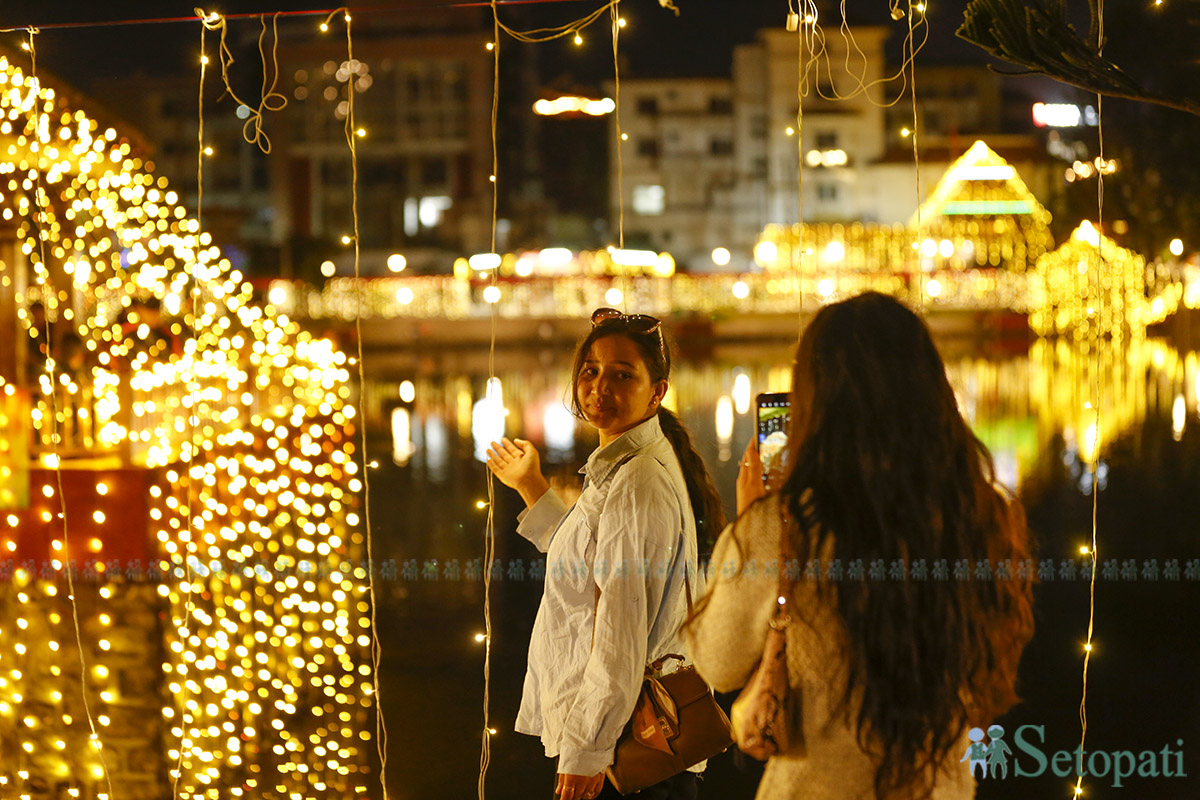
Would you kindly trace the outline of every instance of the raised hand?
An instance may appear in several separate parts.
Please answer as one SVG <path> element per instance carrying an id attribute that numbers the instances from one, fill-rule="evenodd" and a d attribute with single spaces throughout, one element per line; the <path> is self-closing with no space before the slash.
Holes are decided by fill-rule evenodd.
<path id="1" fill-rule="evenodd" d="M 755 440 L 751 439 L 741 459 L 736 485 L 736 502 L 737 512 L 739 516 L 756 500 L 765 495 L 767 491 L 763 478 L 764 471 Z"/>
<path id="2" fill-rule="evenodd" d="M 504 438 L 499 442 L 492 442 L 488 450 L 487 467 L 503 484 L 517 491 L 528 506 L 532 506 L 549 488 L 549 484 L 541 472 L 539 455 L 533 444 L 525 440 Z"/>

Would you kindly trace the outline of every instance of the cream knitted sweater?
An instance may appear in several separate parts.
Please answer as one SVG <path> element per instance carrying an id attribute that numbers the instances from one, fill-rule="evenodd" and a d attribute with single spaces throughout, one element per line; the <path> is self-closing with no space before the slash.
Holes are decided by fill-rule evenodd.
<path id="1" fill-rule="evenodd" d="M 805 753 L 773 757 L 768 762 L 755 800 L 875 800 L 873 782 L 878 760 L 859 748 L 855 734 L 856 707 L 848 716 L 830 714 L 845 686 L 847 666 L 844 654 L 844 632 L 835 608 L 828 600 L 818 602 L 813 582 L 798 580 L 794 585 L 791 625 L 787 628 L 788 667 L 791 686 L 801 692 Z M 783 525 L 778 494 L 757 502 L 722 533 L 715 548 L 705 608 L 688 633 L 689 649 L 698 672 L 718 691 L 729 692 L 745 686 L 756 667 L 764 648 L 770 616 L 778 593 L 778 568 Z M 959 744 L 952 748 L 937 779 L 933 800 L 962 800 L 974 797 L 975 788 L 966 763 L 957 763 L 970 743 L 963 731 Z M 828 541 L 821 560 L 827 564 L 832 543 Z"/>

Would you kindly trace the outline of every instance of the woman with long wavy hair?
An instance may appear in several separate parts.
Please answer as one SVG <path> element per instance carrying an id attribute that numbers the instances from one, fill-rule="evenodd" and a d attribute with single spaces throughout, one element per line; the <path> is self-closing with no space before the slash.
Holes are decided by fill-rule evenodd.
<path id="1" fill-rule="evenodd" d="M 794 366 L 787 473 L 776 492 L 762 489 L 762 468 L 753 445 L 747 450 L 738 480 L 739 519 L 722 533 L 714 552 L 709 590 L 687 627 L 696 668 L 720 692 L 744 686 L 758 664 L 779 592 L 778 577 L 764 565 L 778 564 L 784 535 L 801 570 L 791 585 L 791 624 L 785 629 L 790 690 L 800 698 L 790 750 L 770 758 L 757 795 L 759 800 L 780 798 L 903 799 L 973 797 L 975 785 L 968 768 L 969 728 L 986 725 L 1016 702 L 1015 681 L 1019 657 L 1033 630 L 1031 578 L 1019 566 L 1031 556 L 1020 504 L 996 483 L 991 456 L 963 419 L 940 357 L 924 323 L 901 303 L 871 292 L 822 308 L 802 335 Z"/>
<path id="2" fill-rule="evenodd" d="M 697 533 L 704 537 L 724 526 L 722 503 L 703 462 L 677 416 L 662 405 L 670 377 L 670 349 L 658 319 L 601 308 L 592 315 L 592 329 L 575 350 L 569 406 L 576 416 L 598 430 L 600 445 L 584 465 L 585 484 L 577 502 L 568 510 L 542 475 L 536 449 L 528 441 L 503 439 L 490 445 L 488 467 L 505 484 L 517 490 L 528 505 L 517 531 L 548 555 L 545 586 L 530 642 L 528 666 L 516 731 L 541 737 L 547 756 L 558 758 L 556 793 L 563 800 L 620 797 L 604 775 L 613 760 L 616 743 L 632 713 L 647 665 L 670 653 L 685 653 L 680 627 L 689 608 L 688 590 L 702 591 L 695 583 L 698 553 Z M 685 772 L 641 791 L 647 800 L 695 800 L 696 776 Z"/>

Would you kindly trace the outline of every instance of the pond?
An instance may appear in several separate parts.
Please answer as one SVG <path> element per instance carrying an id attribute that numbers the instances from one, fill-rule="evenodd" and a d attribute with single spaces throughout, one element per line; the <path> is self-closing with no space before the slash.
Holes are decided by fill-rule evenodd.
<path id="1" fill-rule="evenodd" d="M 994 454 L 999 479 L 1021 493 L 1037 543 L 1036 634 L 1022 661 L 1019 689 L 1024 701 L 999 722 L 1027 742 L 1016 754 L 1017 774 L 980 781 L 979 797 L 1070 797 L 1075 780 L 1055 774 L 1053 756 L 1080 744 L 1079 707 L 1089 610 L 1089 587 L 1081 547 L 1090 545 L 1095 481 L 1099 564 L 1095 587 L 1095 641 L 1088 674 L 1088 726 L 1084 759 L 1097 774 L 1084 780 L 1088 796 L 1196 797 L 1200 782 L 1200 693 L 1194 684 L 1200 599 L 1200 410 L 1200 362 L 1197 352 L 1162 339 L 1107 343 L 1096 351 L 1046 339 L 1011 347 L 978 347 L 958 341 L 939 342 L 964 415 Z M 365 359 L 371 516 L 375 555 L 386 575 L 376 585 L 382 646 L 381 691 L 388 734 L 387 784 L 392 799 L 476 797 L 484 719 L 484 588 L 481 576 L 489 493 L 478 446 L 499 432 L 489 428 L 488 354 L 447 349 L 422 353 L 370 352 Z M 485 795 L 492 798 L 552 797 L 554 770 L 535 738 L 513 733 L 530 633 L 541 592 L 540 554 L 514 531 L 520 498 L 497 482 L 493 507 L 496 563 L 490 593 L 492 637 L 488 724 L 493 730 Z M 723 346 L 679 359 L 667 403 L 679 411 L 731 509 L 738 458 L 753 432 L 753 394 L 790 388 L 790 345 Z M 552 347 L 496 353 L 505 434 L 533 440 L 553 481 L 569 491 L 597 440 L 564 409 L 570 349 Z M 752 798 L 760 767 L 728 753 L 712 761 L 700 795 L 710 798 Z M 1155 772 L 1116 778 L 1117 751 L 1158 753 Z"/>

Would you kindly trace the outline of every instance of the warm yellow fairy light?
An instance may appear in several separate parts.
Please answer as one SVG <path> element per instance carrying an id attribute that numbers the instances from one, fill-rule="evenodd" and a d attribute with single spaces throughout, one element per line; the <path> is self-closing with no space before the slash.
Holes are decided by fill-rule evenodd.
<path id="1" fill-rule="evenodd" d="M 47 199 L 35 226 L 32 185 L 4 191 L 0 203 L 32 278 L 19 304 L 43 300 L 62 310 L 90 351 L 90 373 L 62 383 L 60 369 L 32 383 L 32 440 L 44 467 L 55 469 L 54 437 L 79 436 L 72 448 L 147 469 L 155 481 L 145 493 L 151 535 L 160 548 L 151 567 L 163 576 L 155 591 L 167 610 L 164 677 L 172 695 L 163 714 L 163 736 L 180 797 L 206 797 L 212 787 L 238 783 L 249 797 L 272 791 L 281 794 L 344 796 L 363 794 L 369 758 L 361 743 L 376 701 L 370 687 L 368 603 L 356 493 L 362 490 L 355 409 L 347 403 L 353 360 L 288 317 L 253 303 L 252 289 L 135 149 L 40 86 L 42 136 L 34 126 L 30 92 L 0 93 L 11 148 L 0 164 L 41 174 Z M 4 668 L 4 700 L 11 711 L 35 695 L 39 703 L 67 696 L 66 665 L 77 663 L 62 591 L 19 568 L 11 578 L 25 612 L 0 628 L 27 671 Z M 86 663 L 96 722 L 105 729 L 121 694 L 105 664 L 125 636 L 114 602 L 127 583 L 101 585 L 84 624 L 103 631 Z M 96 757 L 102 739 L 77 740 L 73 718 L 59 707 L 34 716 L 46 738 L 24 741 L 28 777 L 56 786 L 61 778 L 42 773 L 42 758 L 62 741 L 76 779 L 104 782 Z M 99 555 L 125 489 L 108 479 L 95 482 L 94 504 L 73 519 L 91 529 L 67 549 L 53 526 L 52 565 L 65 570 L 79 543 Z M 57 490 L 50 481 L 47 492 L 34 486 L 36 520 L 55 521 Z M 61 287 L 41 261 L 38 237 L 69 278 Z M 63 397 L 86 395 L 86 416 L 50 402 L 58 390 Z M 0 76 L 11 86 L 25 85 L 27 77 L 0 55 Z M 310 687 L 308 675 L 333 680 Z M 38 138 L 54 147 L 29 148 Z"/>
<path id="2" fill-rule="evenodd" d="M 583 40 L 580 34 L 576 33 L 573 39 L 574 45 L 582 45 Z"/>

